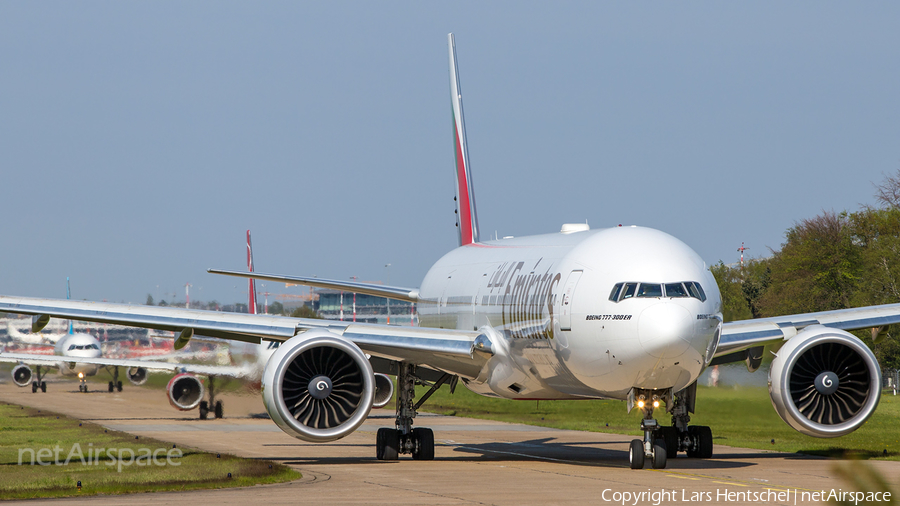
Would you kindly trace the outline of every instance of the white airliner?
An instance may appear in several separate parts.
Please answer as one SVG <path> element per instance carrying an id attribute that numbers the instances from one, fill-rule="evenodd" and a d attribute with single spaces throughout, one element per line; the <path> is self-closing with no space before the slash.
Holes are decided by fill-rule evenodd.
<path id="1" fill-rule="evenodd" d="M 262 340 L 283 342 L 266 364 L 262 382 L 263 400 L 272 419 L 285 432 L 308 442 L 336 441 L 361 426 L 372 406 L 376 372 L 397 375 L 396 429 L 380 428 L 376 438 L 376 458 L 390 461 L 405 453 L 423 461 L 435 457 L 432 430 L 413 426 L 417 411 L 434 390 L 447 383 L 453 390 L 459 380 L 477 394 L 514 399 L 621 399 L 642 411 L 644 438 L 632 441 L 629 453 L 631 468 L 642 468 L 646 458 L 657 469 L 680 451 L 701 459 L 713 455 L 711 428 L 688 424 L 695 405 L 697 377 L 711 364 L 744 361 L 752 371 L 760 365 L 764 345 L 776 352 L 769 378 L 772 403 L 783 420 L 798 431 L 817 437 L 843 436 L 861 426 L 878 405 L 882 378 L 874 354 L 847 330 L 877 328 L 900 322 L 900 304 L 723 323 L 719 291 L 706 263 L 686 244 L 658 230 L 632 226 L 590 231 L 585 224 L 563 225 L 560 233 L 487 241 L 480 238 L 465 132 L 453 34 L 448 35 L 456 168 L 459 246 L 437 261 L 416 289 L 278 275 L 210 270 L 214 273 L 337 289 L 415 302 L 421 328 L 259 315 L 246 315 L 171 308 L 2 296 L 0 311 L 29 314 L 38 322 L 51 316 L 172 330 L 184 341 L 196 334 L 258 343 Z M 672 419 L 672 426 L 660 426 L 653 417 L 662 402 Z M 414 384 L 432 386 L 421 399 L 415 400 Z"/>

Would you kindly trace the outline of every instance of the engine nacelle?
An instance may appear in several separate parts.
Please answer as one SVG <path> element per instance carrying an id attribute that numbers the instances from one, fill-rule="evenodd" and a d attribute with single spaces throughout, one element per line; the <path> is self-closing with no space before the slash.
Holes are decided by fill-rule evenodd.
<path id="1" fill-rule="evenodd" d="M 381 408 L 388 404 L 392 397 L 393 393 L 393 383 L 389 376 L 379 373 L 374 373 L 375 390 L 372 408 Z"/>
<path id="2" fill-rule="evenodd" d="M 127 370 L 127 376 L 129 381 L 136 386 L 140 386 L 146 383 L 148 377 L 148 373 L 146 369 L 141 367 L 132 367 Z"/>
<path id="3" fill-rule="evenodd" d="M 863 342 L 846 331 L 815 325 L 806 328 L 784 344 L 771 364 L 768 383 L 770 396 L 776 411 L 786 423 L 801 433 L 816 437 L 836 437 L 845 435 L 859 428 L 876 409 L 881 394 L 881 371 L 875 356 Z"/>
<path id="4" fill-rule="evenodd" d="M 286 433 L 308 442 L 327 442 L 339 439 L 353 432 L 364 422 L 372 407 L 375 390 L 375 378 L 371 365 L 364 354 L 355 344 L 326 330 L 313 329 L 290 339 L 279 346 L 266 365 L 262 380 L 263 401 L 272 420 Z"/>
<path id="5" fill-rule="evenodd" d="M 178 410 L 187 411 L 196 408 L 204 397 L 204 389 L 202 383 L 198 378 L 191 374 L 185 373 L 181 373 L 174 376 L 169 382 L 167 386 L 167 394 L 171 405 Z"/>
<path id="6" fill-rule="evenodd" d="M 20 364 L 15 366 L 12 370 L 12 377 L 13 381 L 17 386 L 22 387 L 29 386 L 32 382 L 33 373 L 28 365 Z"/>

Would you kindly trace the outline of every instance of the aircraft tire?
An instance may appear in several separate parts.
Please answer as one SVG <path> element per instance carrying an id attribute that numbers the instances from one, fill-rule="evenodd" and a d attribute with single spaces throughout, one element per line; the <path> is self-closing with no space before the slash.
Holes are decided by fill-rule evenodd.
<path id="1" fill-rule="evenodd" d="M 653 447 L 653 454 L 652 458 L 651 463 L 653 469 L 663 469 L 666 467 L 667 459 L 667 449 L 663 440 L 657 440 Z"/>
<path id="2" fill-rule="evenodd" d="M 223 405 L 221 401 L 216 401 L 214 411 L 214 415 L 216 419 L 220 419 L 224 417 L 224 412 Z"/>
<path id="3" fill-rule="evenodd" d="M 385 445 L 386 435 L 385 431 L 392 430 L 388 428 L 378 428 L 376 435 L 376 460 L 384 460 L 384 451 Z"/>
<path id="4" fill-rule="evenodd" d="M 698 426 L 696 427 L 699 440 L 699 458 L 711 458 L 713 454 L 713 440 L 710 427 L 706 426 Z"/>
<path id="5" fill-rule="evenodd" d="M 667 451 L 667 459 L 673 459 L 677 457 L 679 441 L 678 432 L 675 427 L 661 427 L 659 431 L 662 440 L 665 442 L 665 447 Z"/>
<path id="6" fill-rule="evenodd" d="M 206 420 L 208 417 L 209 410 L 207 401 L 201 401 L 199 407 L 199 418 L 202 420 Z"/>
<path id="7" fill-rule="evenodd" d="M 713 453 L 713 446 L 711 429 L 707 426 L 689 426 L 689 434 L 692 444 L 692 448 L 688 452 L 688 456 L 694 458 L 711 458 Z"/>
<path id="8" fill-rule="evenodd" d="M 114 390 L 114 385 L 112 381 L 111 380 L 108 384 L 108 392 L 112 393 Z"/>
<path id="9" fill-rule="evenodd" d="M 46 389 L 47 389 L 45 381 L 41 381 L 40 386 L 42 393 L 46 393 Z"/>
<path id="10" fill-rule="evenodd" d="M 376 437 L 376 456 L 379 460 L 392 461 L 398 460 L 400 443 L 400 433 L 396 429 L 382 428 L 378 430 Z"/>
<path id="11" fill-rule="evenodd" d="M 123 383 L 120 381 L 118 381 L 116 385 L 116 388 L 118 392 L 122 392 L 123 388 Z"/>
<path id="12" fill-rule="evenodd" d="M 37 391 L 38 385 L 37 387 L 37 382 L 35 381 L 36 382 L 32 382 L 32 393 L 35 393 Z"/>
<path id="13" fill-rule="evenodd" d="M 643 441 L 638 439 L 631 440 L 629 451 L 629 461 L 631 469 L 642 469 L 644 465 L 644 450 Z"/>
<path id="14" fill-rule="evenodd" d="M 414 438 L 417 443 L 417 451 L 413 452 L 412 457 L 416 460 L 434 460 L 434 439 L 433 430 L 426 428 L 415 428 L 412 432 Z"/>

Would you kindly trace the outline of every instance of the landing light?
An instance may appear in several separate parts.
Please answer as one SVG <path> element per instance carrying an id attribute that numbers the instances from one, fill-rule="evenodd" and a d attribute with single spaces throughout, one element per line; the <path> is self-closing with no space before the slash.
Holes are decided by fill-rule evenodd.
<path id="1" fill-rule="evenodd" d="M 637 403 L 637 405 L 639 408 L 643 408 L 645 404 L 643 400 L 639 400 Z"/>
<path id="2" fill-rule="evenodd" d="M 79 372 L 78 375 L 79 379 L 83 379 L 84 375 L 82 372 Z"/>

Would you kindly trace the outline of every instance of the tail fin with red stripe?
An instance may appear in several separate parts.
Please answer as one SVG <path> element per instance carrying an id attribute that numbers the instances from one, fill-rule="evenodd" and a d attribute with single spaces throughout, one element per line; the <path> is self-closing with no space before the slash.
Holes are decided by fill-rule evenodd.
<path id="1" fill-rule="evenodd" d="M 467 148 L 462 100 L 456 58 L 455 38 L 451 32 L 448 36 L 450 63 L 450 80 L 452 111 L 454 127 L 454 154 L 456 166 L 456 189 L 457 223 L 460 246 L 479 242 L 479 231 L 473 186 Z"/>
<path id="2" fill-rule="evenodd" d="M 250 314 L 257 314 L 256 292 L 255 287 L 255 280 L 252 278 L 249 279 L 249 293 L 248 310 Z M 248 272 L 255 272 L 253 261 L 250 231 L 247 229 L 247 256 Z"/>

